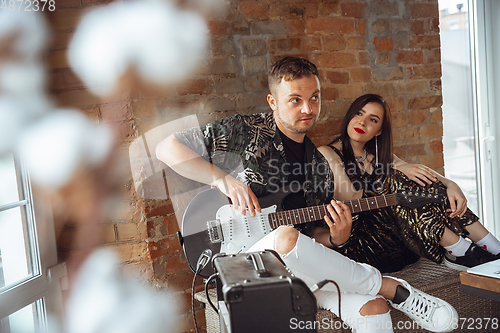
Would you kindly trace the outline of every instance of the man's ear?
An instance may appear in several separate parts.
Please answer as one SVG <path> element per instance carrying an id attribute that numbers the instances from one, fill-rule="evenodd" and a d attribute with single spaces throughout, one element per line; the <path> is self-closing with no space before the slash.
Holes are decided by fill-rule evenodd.
<path id="1" fill-rule="evenodd" d="M 276 100 L 272 94 L 268 94 L 267 96 L 267 100 L 269 105 L 274 112 L 276 109 Z"/>

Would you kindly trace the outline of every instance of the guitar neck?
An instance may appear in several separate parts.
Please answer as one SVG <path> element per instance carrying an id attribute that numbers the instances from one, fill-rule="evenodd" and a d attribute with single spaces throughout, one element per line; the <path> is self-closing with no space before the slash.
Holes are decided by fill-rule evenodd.
<path id="1" fill-rule="evenodd" d="M 269 222 L 272 229 L 275 229 L 283 225 L 293 225 L 305 223 L 323 219 L 324 216 L 328 214 L 327 205 L 320 205 L 296 209 L 272 213 L 269 214 Z M 350 209 L 352 213 L 356 213 L 369 210 L 381 208 L 398 204 L 397 203 L 396 194 L 389 194 L 380 196 L 344 201 L 344 202 Z"/>

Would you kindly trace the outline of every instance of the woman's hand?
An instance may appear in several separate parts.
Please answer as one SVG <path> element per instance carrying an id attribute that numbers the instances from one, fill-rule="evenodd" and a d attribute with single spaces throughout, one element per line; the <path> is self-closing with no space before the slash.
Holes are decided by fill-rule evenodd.
<path id="1" fill-rule="evenodd" d="M 451 218 L 458 216 L 461 217 L 464 215 L 467 209 L 467 200 L 465 196 L 459 186 L 454 182 L 450 180 L 447 186 L 447 194 L 450 204 L 450 208 L 446 211 L 452 213 L 448 216 Z"/>
<path id="2" fill-rule="evenodd" d="M 350 209 L 347 205 L 340 201 L 332 200 L 330 204 L 326 206 L 330 216 L 326 215 L 324 217 L 325 222 L 327 223 L 330 229 L 330 236 L 333 243 L 337 245 L 341 245 L 349 239 L 351 231 L 352 223 L 352 217 Z"/>
<path id="3" fill-rule="evenodd" d="M 396 165 L 395 168 L 400 171 L 404 173 L 409 179 L 415 182 L 421 186 L 426 186 L 426 183 L 431 184 L 438 180 L 434 172 L 425 165 L 418 164 L 414 164 L 406 163 L 407 164 Z"/>
<path id="4" fill-rule="evenodd" d="M 246 213 L 246 208 L 247 206 L 251 216 L 256 216 L 255 211 L 261 213 L 261 208 L 257 198 L 249 186 L 248 186 L 230 175 L 226 175 L 225 177 L 219 179 L 213 183 L 219 190 L 230 198 L 233 204 L 233 208 L 236 210 L 240 209 L 241 212 L 244 216 Z"/>

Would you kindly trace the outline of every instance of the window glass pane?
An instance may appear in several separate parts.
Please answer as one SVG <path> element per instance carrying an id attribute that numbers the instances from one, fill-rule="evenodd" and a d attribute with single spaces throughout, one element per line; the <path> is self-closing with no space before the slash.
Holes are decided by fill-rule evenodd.
<path id="1" fill-rule="evenodd" d="M 446 177 L 456 182 L 462 189 L 468 201 L 468 206 L 474 213 L 479 214 L 479 210 L 477 194 L 478 192 L 475 144 L 475 118 L 472 97 L 471 62 L 470 55 L 468 2 L 463 0 L 439 0 L 440 14 L 440 28 L 442 67 L 443 123 L 444 133 L 443 137 L 445 168 Z"/>
<path id="2" fill-rule="evenodd" d="M 14 162 L 13 154 L 5 154 L 0 156 L 0 206 L 10 203 L 15 202 L 20 200 L 18 186 L 16 170 Z"/>
<path id="3" fill-rule="evenodd" d="M 11 285 L 32 275 L 33 270 L 31 266 L 32 261 L 29 254 L 28 245 L 26 238 L 27 233 L 23 224 L 22 211 L 25 207 L 18 207 L 3 211 L 0 211 L 0 248 L 2 268 L 3 280 L 5 285 Z"/>
<path id="4" fill-rule="evenodd" d="M 35 333 L 35 323 L 37 316 L 35 303 L 32 303 L 7 317 L 0 320 L 0 332 L 5 333 Z"/>

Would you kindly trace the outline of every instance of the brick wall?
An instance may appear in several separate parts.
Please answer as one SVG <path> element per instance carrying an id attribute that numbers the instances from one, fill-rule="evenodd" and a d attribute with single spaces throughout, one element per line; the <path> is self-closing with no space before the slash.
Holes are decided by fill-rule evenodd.
<path id="1" fill-rule="evenodd" d="M 441 72 L 438 8 L 437 0 L 277 0 L 227 0 L 225 13 L 209 18 L 210 48 L 205 59 L 206 65 L 190 80 L 166 91 L 136 91 L 102 100 L 92 96 L 69 68 L 65 56 L 65 49 L 84 10 L 108 1 L 88 0 L 59 0 L 56 11 L 48 14 L 53 30 L 53 39 L 45 58 L 50 77 L 50 92 L 61 105 L 80 108 L 96 123 L 105 123 L 112 126 L 121 151 L 126 156 L 131 142 L 157 126 L 186 114 L 197 113 L 200 124 L 237 113 L 251 113 L 269 110 L 265 97 L 268 93 L 266 73 L 273 62 L 286 55 L 305 56 L 318 65 L 322 81 L 322 112 L 319 124 L 309 136 L 318 145 L 329 142 L 338 129 L 349 104 L 363 93 L 378 93 L 387 99 L 392 109 L 396 154 L 407 161 L 422 163 L 443 172 Z M 190 285 L 193 275 L 189 270 L 175 236 L 178 227 L 170 199 L 145 199 L 136 193 L 130 169 L 120 186 L 117 214 L 101 222 L 104 229 L 100 242 L 120 252 L 124 270 L 137 272 L 152 285 L 173 289 L 183 296 L 183 331 L 194 330 L 189 311 Z M 73 251 L 70 235 L 80 230 L 78 225 L 66 224 L 59 229 L 58 248 L 63 259 Z M 198 308 L 199 323 L 203 322 L 202 310 Z M 201 290 L 201 280 L 196 289 Z"/>

